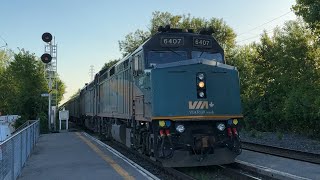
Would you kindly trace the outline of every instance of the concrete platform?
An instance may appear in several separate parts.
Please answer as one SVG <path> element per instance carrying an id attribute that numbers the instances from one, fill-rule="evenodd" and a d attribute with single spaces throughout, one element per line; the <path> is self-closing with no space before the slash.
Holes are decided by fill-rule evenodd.
<path id="1" fill-rule="evenodd" d="M 72 180 L 84 180 L 91 179 L 89 180 L 102 179 L 111 179 L 115 180 L 120 179 L 151 179 L 144 175 L 131 165 L 124 161 L 120 158 L 113 154 L 101 145 L 86 136 L 82 133 L 76 132 L 68 132 L 64 133 L 60 133 L 41 135 L 39 140 L 33 152 L 29 158 L 18 179 L 23 180 L 61 180 L 65 179 Z"/>
<path id="2" fill-rule="evenodd" d="M 310 179 L 315 180 L 320 179 L 320 165 L 315 164 L 311 163 L 294 160 L 266 154 L 251 151 L 243 150 L 242 154 L 237 157 L 237 160 L 239 163 L 254 167 L 259 169 L 258 172 L 264 172 L 265 175 L 271 175 L 278 179 L 303 179 L 305 180 Z"/>

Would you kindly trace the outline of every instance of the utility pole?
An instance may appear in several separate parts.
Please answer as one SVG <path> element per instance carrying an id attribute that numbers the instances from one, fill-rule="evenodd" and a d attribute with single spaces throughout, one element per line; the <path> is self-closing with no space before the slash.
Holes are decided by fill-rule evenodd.
<path id="1" fill-rule="evenodd" d="M 94 77 L 94 67 L 92 64 L 90 67 L 89 73 L 91 78 L 90 81 L 92 81 Z"/>

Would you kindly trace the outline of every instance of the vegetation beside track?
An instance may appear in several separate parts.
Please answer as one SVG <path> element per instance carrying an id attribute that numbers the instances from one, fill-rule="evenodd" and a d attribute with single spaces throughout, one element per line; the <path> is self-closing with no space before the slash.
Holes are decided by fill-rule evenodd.
<path id="1" fill-rule="evenodd" d="M 48 85 L 44 73 L 44 66 L 40 59 L 33 54 L 22 49 L 17 53 L 10 51 L 0 50 L 0 110 L 3 115 L 8 114 L 14 114 L 22 116 L 14 125 L 18 127 L 28 120 L 34 120 L 40 118 L 40 130 L 42 134 L 48 132 L 48 124 L 47 120 L 48 112 L 48 98 L 41 97 L 41 94 L 48 93 Z M 65 91 L 64 83 L 58 78 L 58 92 L 52 92 L 53 94 L 58 93 L 58 100 L 60 102 Z"/>

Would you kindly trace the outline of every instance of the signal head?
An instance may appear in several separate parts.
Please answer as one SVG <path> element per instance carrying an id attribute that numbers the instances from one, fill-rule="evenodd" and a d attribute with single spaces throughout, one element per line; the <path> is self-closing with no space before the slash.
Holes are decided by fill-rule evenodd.
<path id="1" fill-rule="evenodd" d="M 50 63 L 52 59 L 52 56 L 50 54 L 46 53 L 42 55 L 41 58 L 42 62 L 48 64 L 46 63 Z"/>
<path id="2" fill-rule="evenodd" d="M 43 33 L 42 38 L 43 41 L 47 43 L 51 42 L 52 40 L 52 35 L 50 33 L 46 32 L 47 33 Z"/>

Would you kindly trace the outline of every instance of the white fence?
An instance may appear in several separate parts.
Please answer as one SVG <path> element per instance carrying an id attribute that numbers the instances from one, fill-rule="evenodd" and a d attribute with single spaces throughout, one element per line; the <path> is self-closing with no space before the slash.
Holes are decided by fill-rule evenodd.
<path id="1" fill-rule="evenodd" d="M 6 140 L 0 143 L 0 180 L 15 180 L 21 173 L 23 167 L 32 150 L 39 138 L 40 131 L 40 127 L 39 120 L 30 121 L 30 125 L 27 126 L 21 130 L 16 133 Z"/>

